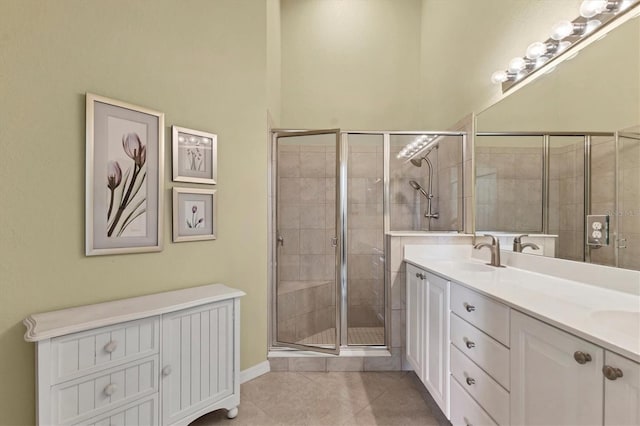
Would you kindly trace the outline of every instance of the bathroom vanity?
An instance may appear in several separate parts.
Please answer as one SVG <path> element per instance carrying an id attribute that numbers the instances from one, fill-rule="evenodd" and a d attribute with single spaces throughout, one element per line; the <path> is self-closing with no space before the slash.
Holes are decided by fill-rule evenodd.
<path id="1" fill-rule="evenodd" d="M 239 331 L 240 297 L 246 293 L 218 284 L 209 285 L 32 315 L 23 320 L 27 329 L 25 340 L 36 343 L 36 366 L 37 424 L 44 425 L 185 425 L 206 413 L 222 408 L 227 409 L 229 418 L 236 417 L 240 400 L 239 385 Z"/>
<path id="2" fill-rule="evenodd" d="M 561 424 L 640 425 L 640 274 L 631 271 L 618 272 L 633 281 L 616 289 L 569 280 L 513 267 L 494 268 L 470 257 L 470 253 L 447 258 L 429 256 L 421 246 L 404 246 L 407 271 L 407 360 L 453 425 Z M 432 282 L 445 289 L 442 294 L 429 291 Z M 442 313 L 442 300 L 448 300 L 447 309 Z M 417 334 L 416 326 L 425 331 Z M 437 332 L 446 334 L 444 339 Z"/>

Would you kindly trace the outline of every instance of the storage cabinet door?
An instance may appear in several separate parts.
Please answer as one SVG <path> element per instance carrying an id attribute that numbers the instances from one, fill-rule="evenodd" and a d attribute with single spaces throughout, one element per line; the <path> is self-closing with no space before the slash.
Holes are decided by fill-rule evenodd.
<path id="1" fill-rule="evenodd" d="M 511 424 L 516 425 L 591 425 L 602 424 L 603 414 L 603 376 L 601 371 L 605 354 L 601 348 L 532 318 L 511 310 Z M 577 353 L 577 358 L 587 362 L 580 364 L 573 356 Z"/>
<path id="2" fill-rule="evenodd" d="M 424 322 L 424 300 L 425 296 L 424 291 L 423 271 L 407 263 L 406 268 L 407 273 L 406 278 L 407 282 L 406 295 L 406 356 L 409 363 L 413 368 L 417 376 L 422 380 L 423 376 L 424 352 L 423 353 L 425 333 L 423 324 Z"/>
<path id="3" fill-rule="evenodd" d="M 606 368 L 618 369 L 622 376 L 616 375 L 609 375 L 616 380 L 605 379 L 605 425 L 615 426 L 630 425 L 640 425 L 640 364 L 610 352 L 606 352 L 605 359 Z"/>
<path id="4" fill-rule="evenodd" d="M 442 278 L 430 273 L 426 273 L 426 327 L 425 356 L 424 383 L 431 395 L 444 413 L 448 416 L 447 404 L 448 386 L 448 358 L 449 341 L 447 287 L 447 281 Z"/>
<path id="5" fill-rule="evenodd" d="M 233 364 L 234 332 L 233 322 L 234 306 L 232 299 L 164 315 L 162 321 L 162 354 L 161 375 L 163 424 L 170 424 L 233 393 L 234 386 Z"/>

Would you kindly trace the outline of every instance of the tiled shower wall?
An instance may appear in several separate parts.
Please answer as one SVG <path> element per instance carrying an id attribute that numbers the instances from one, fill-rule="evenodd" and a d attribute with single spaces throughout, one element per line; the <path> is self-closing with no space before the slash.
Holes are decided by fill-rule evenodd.
<path id="1" fill-rule="evenodd" d="M 620 204 L 615 214 L 620 223 L 620 236 L 626 239 L 626 248 L 619 249 L 619 267 L 640 270 L 640 140 L 620 137 L 620 164 L 621 168 L 620 179 Z M 640 136 L 640 133 L 636 132 L 636 136 Z"/>
<path id="2" fill-rule="evenodd" d="M 330 137 L 326 144 L 319 142 L 311 143 L 281 142 L 278 152 L 278 230 L 284 241 L 279 249 L 278 268 L 279 279 L 278 292 L 278 313 L 279 340 L 295 341 L 335 326 L 334 286 L 336 266 L 335 251 L 330 242 L 335 235 L 335 193 L 336 159 L 335 139 Z"/>
<path id="3" fill-rule="evenodd" d="M 538 148 L 529 137 L 529 143 L 518 146 L 509 146 L 502 141 L 497 146 L 493 146 L 493 140 L 486 137 L 476 137 L 476 231 L 491 231 L 537 233 L 542 232 L 542 159 L 543 155 L 541 138 Z M 519 141 L 513 141 L 514 145 Z"/>

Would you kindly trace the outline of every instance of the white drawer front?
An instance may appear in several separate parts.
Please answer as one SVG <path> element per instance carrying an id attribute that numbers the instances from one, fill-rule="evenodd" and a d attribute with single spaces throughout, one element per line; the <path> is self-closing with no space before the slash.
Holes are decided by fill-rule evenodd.
<path id="1" fill-rule="evenodd" d="M 499 425 L 509 425 L 509 393 L 454 346 L 452 344 L 451 349 L 451 372 L 454 377 L 466 390 L 487 412 Z"/>
<path id="2" fill-rule="evenodd" d="M 158 355 L 142 360 L 60 384 L 52 388 L 52 418 L 56 424 L 72 424 L 84 421 L 90 417 L 101 415 L 114 408 L 145 396 L 152 395 L 158 391 Z"/>
<path id="3" fill-rule="evenodd" d="M 158 406 L 158 398 L 157 394 L 151 397 L 136 401 L 126 405 L 107 414 L 95 417 L 88 420 L 74 425 L 91 426 L 110 426 L 114 425 L 129 426 L 154 426 L 159 425 Z"/>
<path id="4" fill-rule="evenodd" d="M 459 316 L 508 347 L 509 347 L 509 307 L 493 300 L 458 284 L 451 282 L 451 310 Z"/>
<path id="5" fill-rule="evenodd" d="M 451 342 L 504 387 L 508 390 L 510 373 L 509 374 L 510 356 L 509 349 L 499 343 L 453 313 L 451 315 Z"/>
<path id="6" fill-rule="evenodd" d="M 463 388 L 455 379 L 451 379 L 451 422 L 453 426 L 496 426 L 496 424 L 491 418 Z"/>
<path id="7" fill-rule="evenodd" d="M 153 317 L 68 335 L 58 338 L 52 339 L 51 352 L 52 370 L 52 383 L 54 384 L 62 382 L 123 363 L 159 353 L 159 317 Z"/>

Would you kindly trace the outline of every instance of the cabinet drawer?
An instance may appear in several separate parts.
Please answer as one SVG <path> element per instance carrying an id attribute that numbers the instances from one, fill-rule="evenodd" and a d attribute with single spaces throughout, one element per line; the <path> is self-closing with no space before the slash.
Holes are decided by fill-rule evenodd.
<path id="1" fill-rule="evenodd" d="M 510 358 L 509 349 L 482 332 L 453 313 L 451 313 L 451 343 L 459 349 L 497 381 L 505 388 L 509 390 L 509 370 Z"/>
<path id="2" fill-rule="evenodd" d="M 451 422 L 453 426 L 496 426 L 496 424 L 486 412 L 479 406 L 455 379 L 451 379 Z"/>
<path id="3" fill-rule="evenodd" d="M 107 368 L 159 353 L 159 317 L 152 317 L 140 320 L 94 329 L 89 331 L 76 333 L 53 339 L 51 344 L 52 380 L 53 385 Z"/>
<path id="4" fill-rule="evenodd" d="M 159 425 L 158 408 L 158 396 L 156 394 L 150 397 L 130 403 L 107 414 L 100 416 L 94 417 L 86 421 L 74 424 L 74 426 L 78 425 L 87 426 L 109 426 L 113 425 L 130 426 L 154 426 Z"/>
<path id="5" fill-rule="evenodd" d="M 52 412 L 52 418 L 55 424 L 75 424 L 94 416 L 98 416 L 137 399 L 157 393 L 158 389 L 158 355 L 77 379 L 55 386 L 51 390 Z"/>
<path id="6" fill-rule="evenodd" d="M 499 425 L 509 425 L 509 393 L 454 346 L 452 344 L 451 349 L 451 373 L 458 383 L 463 384 L 464 388 L 487 412 Z"/>
<path id="7" fill-rule="evenodd" d="M 451 310 L 459 316 L 500 342 L 509 348 L 509 307 L 493 300 L 458 284 L 451 282 Z"/>

